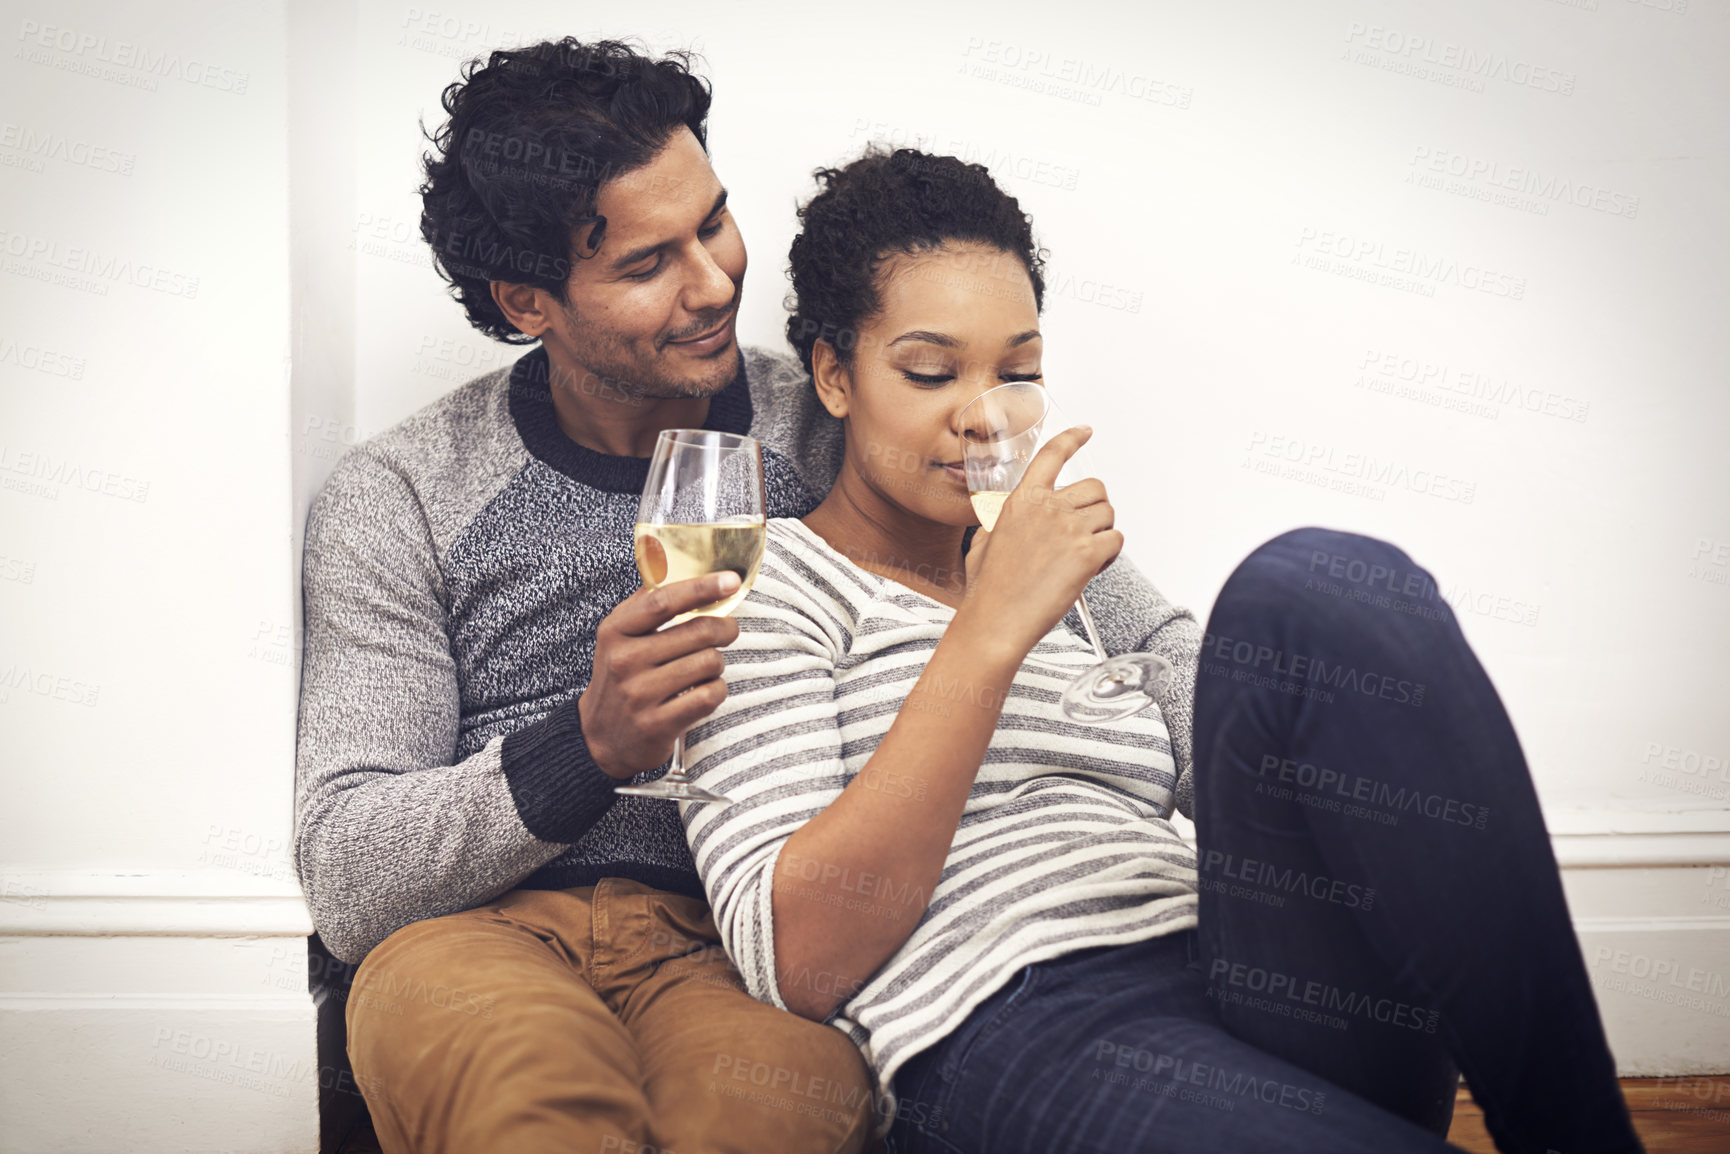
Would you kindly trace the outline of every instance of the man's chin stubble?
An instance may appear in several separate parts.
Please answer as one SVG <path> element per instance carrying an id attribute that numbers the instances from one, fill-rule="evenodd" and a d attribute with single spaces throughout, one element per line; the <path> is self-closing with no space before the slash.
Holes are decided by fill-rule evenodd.
<path id="1" fill-rule="evenodd" d="M 741 355 L 736 342 L 728 347 L 732 355 L 717 363 L 717 372 L 715 378 L 700 383 L 662 379 L 645 381 L 633 391 L 638 398 L 644 401 L 712 398 L 726 389 L 739 372 Z"/>

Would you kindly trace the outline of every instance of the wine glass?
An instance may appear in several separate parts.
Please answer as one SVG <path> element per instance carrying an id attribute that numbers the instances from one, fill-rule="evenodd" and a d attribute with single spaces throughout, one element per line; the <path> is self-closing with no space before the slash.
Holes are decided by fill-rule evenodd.
<path id="1" fill-rule="evenodd" d="M 672 429 L 659 432 L 634 529 L 635 557 L 645 585 L 653 587 L 728 569 L 740 575 L 740 588 L 723 599 L 679 614 L 662 626 L 663 630 L 698 616 L 722 616 L 731 612 L 750 590 L 759 570 L 766 540 L 765 495 L 760 443 L 751 437 L 710 430 Z M 618 794 L 667 799 L 726 803 L 730 800 L 692 782 L 684 769 L 684 733 L 676 738 L 667 773 L 655 780 L 616 787 Z"/>
<path id="2" fill-rule="evenodd" d="M 1045 387 L 1029 382 L 1010 382 L 985 391 L 961 411 L 964 468 L 971 502 L 984 530 L 992 531 L 1005 501 L 1046 439 L 1045 428 L 1055 415 L 1055 407 Z M 1098 723 L 1116 721 L 1146 710 L 1169 685 L 1173 666 L 1162 657 L 1149 653 L 1131 653 L 1109 658 L 1102 646 L 1084 595 L 1076 601 L 1076 609 L 1099 663 L 1075 678 L 1061 696 L 1062 711 L 1073 720 Z"/>

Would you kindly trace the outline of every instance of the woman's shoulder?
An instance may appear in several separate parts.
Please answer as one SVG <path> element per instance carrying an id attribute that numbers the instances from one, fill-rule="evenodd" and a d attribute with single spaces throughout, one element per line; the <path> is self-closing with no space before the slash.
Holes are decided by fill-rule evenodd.
<path id="1" fill-rule="evenodd" d="M 795 590 L 807 596 L 855 610 L 871 602 L 881 593 L 882 578 L 861 569 L 835 550 L 820 536 L 797 518 L 770 518 L 767 523 L 766 547 L 759 578 L 759 588 L 766 577 L 773 584 Z"/>
<path id="2" fill-rule="evenodd" d="M 767 523 L 765 549 L 756 581 L 747 597 L 734 612 L 745 632 L 758 624 L 750 619 L 768 619 L 763 626 L 809 626 L 827 637 L 842 652 L 849 647 L 858 621 L 878 595 L 881 580 L 852 564 L 796 518 L 770 518 Z"/>

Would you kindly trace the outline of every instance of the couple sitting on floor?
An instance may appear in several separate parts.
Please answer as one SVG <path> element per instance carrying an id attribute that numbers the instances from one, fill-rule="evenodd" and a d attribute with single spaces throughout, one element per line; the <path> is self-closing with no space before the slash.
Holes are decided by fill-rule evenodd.
<path id="1" fill-rule="evenodd" d="M 348 1009 L 350 1054 L 386 1151 L 924 1151 L 1441 1151 L 1462 1070 L 1502 1150 L 1637 1151 L 1523 757 L 1503 707 L 1445 605 L 1419 618 L 1317 591 L 1320 568 L 1429 576 L 1394 546 L 1345 532 L 1298 529 L 1257 548 L 1226 581 L 1204 632 L 1129 565 L 1103 483 L 1055 484 L 1086 429 L 1054 436 L 1006 502 L 992 533 L 977 532 L 961 469 L 960 409 L 988 387 L 1041 377 L 1042 255 L 1025 212 L 979 166 L 915 151 L 873 152 L 820 178 L 791 249 L 793 360 L 735 345 L 745 248 L 702 144 L 710 94 L 680 61 L 571 40 L 495 55 L 449 89 L 424 191 L 423 231 L 473 324 L 496 338 L 542 344 L 509 369 L 474 381 L 344 457 L 309 518 L 296 858 L 321 935 L 337 956 L 361 963 Z M 630 531 L 656 433 L 675 426 L 749 432 L 762 441 L 770 523 L 759 578 L 732 615 L 658 627 L 723 592 L 719 575 L 638 591 Z M 1158 707 L 1110 725 L 1070 721 L 1057 698 L 1095 656 L 1070 608 L 1085 589 L 1108 652 L 1158 652 L 1175 670 Z M 1402 812 L 1392 824 L 1309 803 L 1295 769 L 1319 766 L 1377 796 L 1445 796 L 1490 816 L 1475 826 Z M 690 771 L 729 805 L 616 797 L 614 784 L 653 778 L 687 728 Z M 1323 688 L 1263 675 L 1282 660 L 1345 673 Z M 1178 808 L 1196 820 L 1197 852 L 1169 824 Z"/>

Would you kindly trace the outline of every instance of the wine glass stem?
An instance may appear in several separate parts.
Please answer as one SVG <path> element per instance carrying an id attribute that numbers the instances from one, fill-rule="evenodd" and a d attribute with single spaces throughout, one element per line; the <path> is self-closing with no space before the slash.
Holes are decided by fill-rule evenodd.
<path id="1" fill-rule="evenodd" d="M 682 731 L 676 738 L 671 757 L 668 771 L 661 780 L 673 783 L 683 783 L 687 781 L 684 765 L 685 735 Z"/>
<path id="2" fill-rule="evenodd" d="M 1083 624 L 1087 637 L 1091 644 L 1099 662 L 1103 664 L 1108 660 L 1108 656 L 1101 645 L 1093 618 L 1083 595 L 1076 601 L 1076 608 Z"/>

